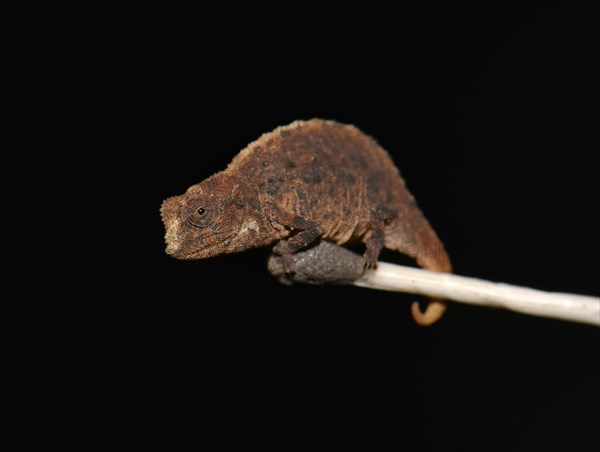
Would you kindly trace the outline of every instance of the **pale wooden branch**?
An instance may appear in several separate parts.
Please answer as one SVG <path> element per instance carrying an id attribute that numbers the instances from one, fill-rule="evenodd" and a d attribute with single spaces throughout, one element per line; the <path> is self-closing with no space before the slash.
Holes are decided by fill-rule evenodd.
<path id="1" fill-rule="evenodd" d="M 536 316 L 548 317 L 600 326 L 600 297 L 587 296 L 563 293 L 548 292 L 502 283 L 496 283 L 474 278 L 442 273 L 433 272 L 421 269 L 380 262 L 376 270 L 367 270 L 362 277 L 352 283 L 357 286 L 381 290 L 410 293 L 463 303 L 488 307 L 501 308 Z"/>

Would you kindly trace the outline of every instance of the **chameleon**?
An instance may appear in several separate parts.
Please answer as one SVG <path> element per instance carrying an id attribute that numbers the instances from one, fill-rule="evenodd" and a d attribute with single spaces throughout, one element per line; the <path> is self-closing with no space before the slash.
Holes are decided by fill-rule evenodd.
<path id="1" fill-rule="evenodd" d="M 239 152 L 225 169 L 192 186 L 183 195 L 167 198 L 161 205 L 161 217 L 165 227 L 166 253 L 178 259 L 200 259 L 273 245 L 273 253 L 280 257 L 286 272 L 294 274 L 294 254 L 322 240 L 330 241 L 338 245 L 362 241 L 366 268 L 375 268 L 381 251 L 384 247 L 404 254 L 414 259 L 419 266 L 433 271 L 452 272 L 451 263 L 442 243 L 419 208 L 390 156 L 375 140 L 354 126 L 330 120 L 313 119 L 304 121 L 299 120 L 266 133 Z M 447 304 L 441 300 L 430 300 L 423 313 L 415 301 L 410 309 L 415 320 L 419 325 L 431 325 L 443 315 Z"/>

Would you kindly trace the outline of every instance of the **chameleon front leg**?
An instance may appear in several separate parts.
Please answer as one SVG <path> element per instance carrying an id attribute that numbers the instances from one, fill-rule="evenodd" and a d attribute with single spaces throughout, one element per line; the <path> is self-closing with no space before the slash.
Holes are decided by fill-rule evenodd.
<path id="1" fill-rule="evenodd" d="M 273 252 L 282 258 L 282 262 L 287 273 L 295 273 L 295 265 L 293 255 L 297 252 L 307 247 L 316 241 L 321 235 L 322 231 L 319 224 L 303 216 L 295 216 L 288 221 L 282 223 L 283 225 L 292 230 L 293 234 L 289 239 L 281 240 L 273 247 Z"/>

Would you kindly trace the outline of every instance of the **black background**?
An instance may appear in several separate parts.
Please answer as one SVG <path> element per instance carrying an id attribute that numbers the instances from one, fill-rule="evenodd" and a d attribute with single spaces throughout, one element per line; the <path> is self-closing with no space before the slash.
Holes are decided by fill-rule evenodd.
<path id="1" fill-rule="evenodd" d="M 8 38 L 2 92 L 7 113 L 1 164 L 4 199 L 2 253 L 5 268 L 2 327 L 5 368 L 8 378 L 1 404 L 5 419 L 81 421 L 160 430 L 176 425 L 192 436 L 210 421 L 227 426 L 256 423 L 272 435 L 276 424 L 315 426 L 327 431 L 341 424 L 352 437 L 374 424 L 398 446 L 423 450 L 598 450 L 598 328 L 457 304 L 433 328 L 416 327 L 409 314 L 411 296 L 344 287 L 281 286 L 266 272 L 267 249 L 195 262 L 178 262 L 164 254 L 163 229 L 158 212 L 161 201 L 224 168 L 236 153 L 261 134 L 296 119 L 327 118 L 354 124 L 377 139 L 392 155 L 417 201 L 445 244 L 458 274 L 553 291 L 598 295 L 597 115 L 599 74 L 590 11 L 576 2 L 403 3 L 392 9 L 373 4 L 336 6 L 311 1 L 266 5 L 188 6 L 146 3 L 133 10 L 118 2 L 41 3 L 0 9 Z M 310 431 L 304 428 L 285 443 L 294 443 Z"/>

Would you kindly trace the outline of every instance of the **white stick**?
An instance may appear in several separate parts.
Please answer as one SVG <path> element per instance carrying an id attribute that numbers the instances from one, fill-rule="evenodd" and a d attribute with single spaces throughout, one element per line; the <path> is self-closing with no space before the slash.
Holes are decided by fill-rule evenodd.
<path id="1" fill-rule="evenodd" d="M 501 283 L 495 283 L 474 278 L 459 276 L 452 274 L 431 272 L 426 270 L 401 266 L 379 261 L 377 270 L 367 270 L 363 277 L 353 283 L 358 286 L 390 291 L 405 292 L 482 306 L 502 308 L 532 315 L 555 318 L 600 326 L 600 297 L 548 292 Z"/>

